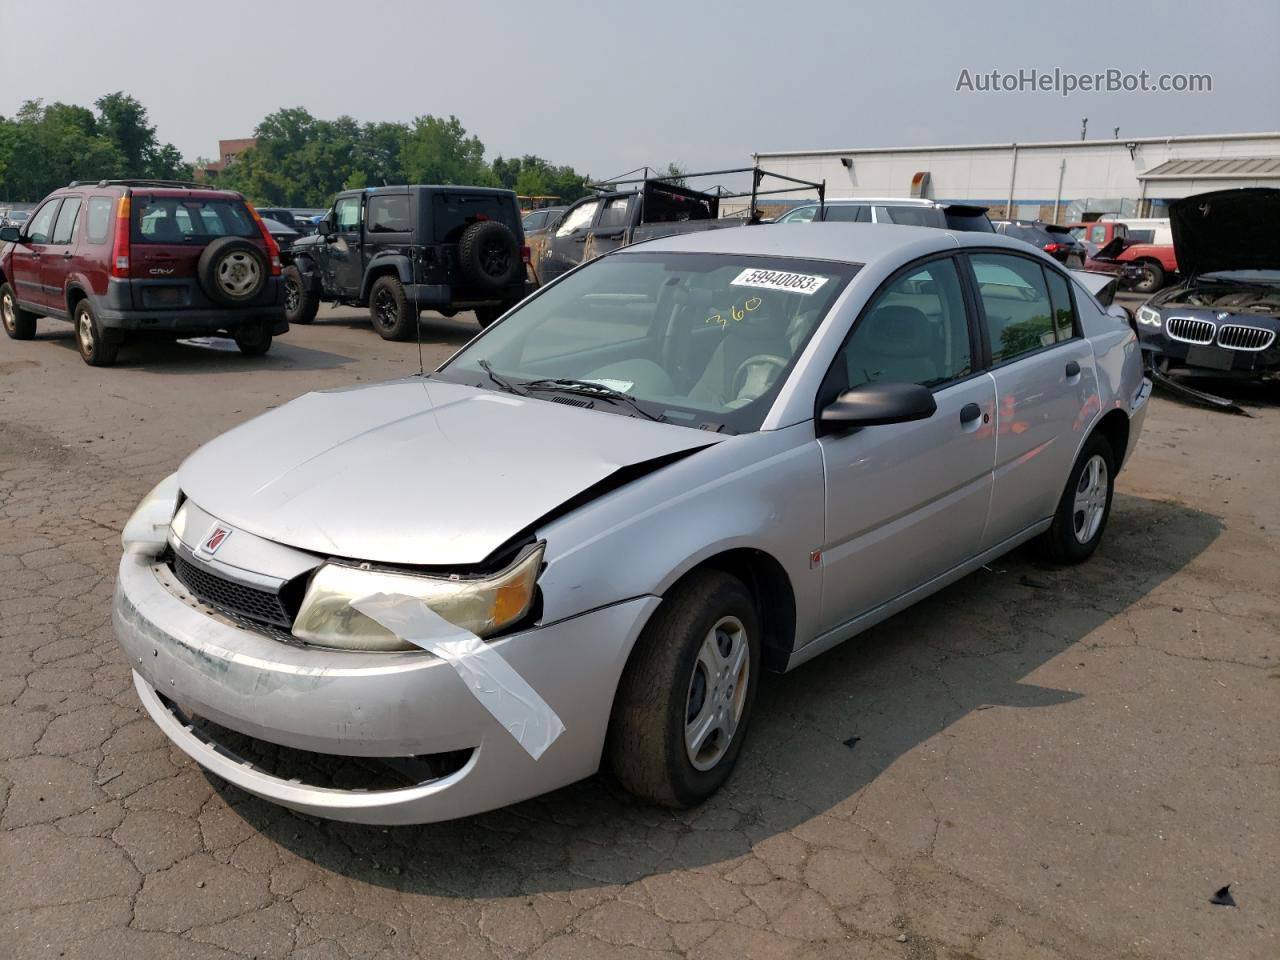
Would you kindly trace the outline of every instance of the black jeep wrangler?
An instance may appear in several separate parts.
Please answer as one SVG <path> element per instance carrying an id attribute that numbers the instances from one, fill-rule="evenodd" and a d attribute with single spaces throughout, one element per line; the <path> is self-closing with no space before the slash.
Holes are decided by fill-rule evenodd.
<path id="1" fill-rule="evenodd" d="M 297 240 L 284 258 L 285 309 L 290 323 L 311 323 L 322 301 L 369 307 L 373 328 L 387 340 L 414 339 L 420 310 L 431 309 L 448 316 L 472 309 L 483 328 L 526 295 L 526 249 L 516 195 L 512 191 L 477 187 L 411 185 L 372 188 L 341 193 L 320 223 L 318 234 Z"/>

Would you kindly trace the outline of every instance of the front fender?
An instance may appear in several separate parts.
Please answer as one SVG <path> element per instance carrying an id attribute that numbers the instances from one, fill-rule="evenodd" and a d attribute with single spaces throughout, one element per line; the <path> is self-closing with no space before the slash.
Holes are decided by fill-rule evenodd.
<path id="1" fill-rule="evenodd" d="M 825 497 L 821 454 L 810 422 L 783 429 L 725 439 L 584 505 L 536 530 L 547 542 L 547 566 L 539 580 L 543 601 L 543 621 L 551 622 L 631 597 L 665 594 L 677 580 L 704 561 L 727 550 L 747 548 L 768 554 L 781 566 L 790 580 L 796 603 L 796 643 L 813 636 L 821 591 L 821 569 L 810 569 L 810 553 L 821 548 L 824 535 Z"/>

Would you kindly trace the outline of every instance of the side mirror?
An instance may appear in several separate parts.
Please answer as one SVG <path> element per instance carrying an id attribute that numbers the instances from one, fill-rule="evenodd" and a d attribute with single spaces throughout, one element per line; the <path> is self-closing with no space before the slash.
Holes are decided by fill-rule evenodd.
<path id="1" fill-rule="evenodd" d="M 21 242 L 21 233 L 18 227 L 14 226 L 5 226 L 0 228 L 0 242 L 6 243 L 13 242 Z"/>
<path id="2" fill-rule="evenodd" d="M 891 424 L 927 419 L 937 411 L 934 395 L 928 388 L 915 384 L 893 383 L 868 383 L 842 393 L 820 413 L 820 421 L 829 431 L 857 427 Z"/>
<path id="3" fill-rule="evenodd" d="M 317 232 L 323 237 L 329 238 L 333 233 L 333 227 L 331 222 L 326 219 L 322 219 L 317 226 Z"/>

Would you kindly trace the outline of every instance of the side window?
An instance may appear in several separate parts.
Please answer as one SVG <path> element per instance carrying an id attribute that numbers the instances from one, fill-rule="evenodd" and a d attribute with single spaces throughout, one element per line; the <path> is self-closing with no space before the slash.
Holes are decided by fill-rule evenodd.
<path id="1" fill-rule="evenodd" d="M 1001 254 L 977 253 L 971 259 L 989 335 L 993 364 L 999 364 L 1055 343 L 1056 339 L 1049 294 L 1043 271 L 1039 264 L 1026 258 Z"/>
<path id="2" fill-rule="evenodd" d="M 969 329 L 959 275 L 954 259 L 944 258 L 907 271 L 879 293 L 857 323 L 836 364 L 844 364 L 849 388 L 872 382 L 914 383 L 934 387 L 966 376 L 974 370 Z"/>
<path id="3" fill-rule="evenodd" d="M 367 205 L 367 221 L 370 232 L 384 233 L 389 232 L 410 232 L 412 228 L 409 205 L 409 197 L 405 195 L 380 196 L 376 195 L 369 198 Z"/>
<path id="4" fill-rule="evenodd" d="M 1053 269 L 1043 268 L 1047 279 L 1053 310 L 1055 335 L 1058 342 L 1070 339 L 1076 335 L 1075 313 L 1070 291 L 1070 286 L 1066 278 Z"/>
<path id="5" fill-rule="evenodd" d="M 609 200 L 606 204 L 598 224 L 601 227 L 627 226 L 630 197 L 621 197 Z"/>
<path id="6" fill-rule="evenodd" d="M 102 244 L 107 241 L 114 209 L 113 199 L 109 197 L 93 197 L 89 199 L 86 238 L 90 244 Z"/>
<path id="7" fill-rule="evenodd" d="M 815 206 L 806 206 L 792 210 L 781 218 L 779 222 L 791 223 L 808 222 L 813 221 L 817 213 L 818 208 Z"/>
<path id="8" fill-rule="evenodd" d="M 871 208 L 866 205 L 852 205 L 838 204 L 825 207 L 823 220 L 829 222 L 857 222 L 864 223 L 871 222 Z"/>
<path id="9" fill-rule="evenodd" d="M 1096 225 L 1090 228 L 1090 242 L 1095 244 L 1102 245 L 1106 243 L 1106 229 L 1105 225 Z"/>
<path id="10" fill-rule="evenodd" d="M 73 241 L 82 201 L 80 197 L 72 197 L 65 200 L 56 221 L 52 236 L 51 243 L 55 245 L 67 245 Z"/>
<path id="11" fill-rule="evenodd" d="M 572 208 L 556 231 L 556 237 L 564 237 L 590 225 L 600 204 L 600 201 L 591 201 Z"/>
<path id="12" fill-rule="evenodd" d="M 360 222 L 360 201 L 358 197 L 349 197 L 338 200 L 335 207 L 335 228 L 339 231 L 351 231 L 358 230 Z"/>
<path id="13" fill-rule="evenodd" d="M 48 243 L 52 230 L 54 218 L 60 203 L 60 198 L 46 203 L 34 216 L 31 220 L 30 225 L 26 232 L 26 236 L 31 243 L 42 244 Z"/>

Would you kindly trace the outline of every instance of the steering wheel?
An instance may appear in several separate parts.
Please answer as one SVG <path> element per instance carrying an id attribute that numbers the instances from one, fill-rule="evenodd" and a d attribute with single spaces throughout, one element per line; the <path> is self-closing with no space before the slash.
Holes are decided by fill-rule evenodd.
<path id="1" fill-rule="evenodd" d="M 759 354 L 749 357 L 738 366 L 731 381 L 731 399 L 744 399 L 751 400 L 763 394 L 771 384 L 776 374 L 770 375 L 770 369 L 780 372 L 787 367 L 789 360 L 776 355 Z"/>

